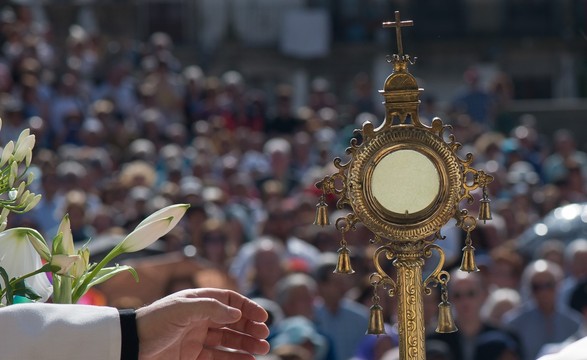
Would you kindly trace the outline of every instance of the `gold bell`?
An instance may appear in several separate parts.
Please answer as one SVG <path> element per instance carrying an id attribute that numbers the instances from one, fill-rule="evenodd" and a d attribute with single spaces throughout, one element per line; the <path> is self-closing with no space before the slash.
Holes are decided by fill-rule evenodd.
<path id="1" fill-rule="evenodd" d="M 492 216 L 490 206 L 490 199 L 486 198 L 482 198 L 480 201 L 480 205 L 479 210 L 478 219 L 483 221 L 485 222 L 492 219 Z"/>
<path id="2" fill-rule="evenodd" d="M 464 271 L 470 273 L 479 271 L 479 270 L 476 264 L 474 252 L 475 248 L 474 247 L 470 245 L 466 245 L 462 250 L 463 250 L 463 254 L 462 261 L 460 268 L 461 271 Z"/>
<path id="3" fill-rule="evenodd" d="M 383 308 L 379 304 L 375 304 L 370 307 L 370 314 L 368 326 L 367 334 L 381 335 L 386 333 L 384 327 L 383 312 Z"/>
<path id="4" fill-rule="evenodd" d="M 316 211 L 316 215 L 315 220 L 313 224 L 321 226 L 330 225 L 329 217 L 327 208 L 328 206 L 322 198 L 321 198 L 320 202 L 316 205 L 317 210 Z"/>
<path id="5" fill-rule="evenodd" d="M 458 329 L 454 321 L 451 310 L 451 306 L 449 302 L 441 302 L 438 306 L 439 311 L 438 318 L 438 323 L 437 327 L 435 331 L 438 333 L 452 333 L 458 331 Z"/>
<path id="6" fill-rule="evenodd" d="M 345 245 L 338 250 L 338 258 L 336 268 L 333 273 L 352 274 L 355 272 L 352 268 L 351 266 L 350 255 L 350 251 Z"/>

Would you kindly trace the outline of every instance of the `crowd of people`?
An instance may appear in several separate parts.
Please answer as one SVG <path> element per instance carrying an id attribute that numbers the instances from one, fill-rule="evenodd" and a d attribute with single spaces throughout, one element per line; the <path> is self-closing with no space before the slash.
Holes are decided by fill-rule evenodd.
<path id="1" fill-rule="evenodd" d="M 99 36 L 72 25 L 64 48 L 56 47 L 47 30 L 34 25 L 26 5 L 4 10 L 0 22 L 0 79 L 1 145 L 16 138 L 23 129 L 30 128 L 37 138 L 31 170 L 38 177 L 32 188 L 44 198 L 32 212 L 10 218 L 10 226 L 32 226 L 51 240 L 63 215 L 69 214 L 75 242 L 80 246 L 92 239 L 94 257 L 155 210 L 173 203 L 190 203 L 185 219 L 148 252 L 129 260 L 140 269 L 142 261 L 176 256 L 151 266 L 166 274 L 157 288 L 146 278 L 137 285 L 155 292 L 141 297 L 137 291 L 121 294 L 103 287 L 100 303 L 119 306 L 143 304 L 186 287 L 214 285 L 234 289 L 262 304 L 269 313 L 271 352 L 266 359 L 394 359 L 399 341 L 394 326 L 394 297 L 385 307 L 387 336 L 365 336 L 372 296 L 368 279 L 372 250 L 368 230 L 362 227 L 348 234 L 355 276 L 332 275 L 341 236 L 335 228 L 312 226 L 319 193 L 313 184 L 333 171 L 332 159 L 343 154 L 354 132 L 366 119 L 379 124 L 379 99 L 373 99 L 370 79 L 358 74 L 352 98 L 340 100 L 324 78 L 316 78 L 308 90 L 308 103 L 294 109 L 292 84 L 278 84 L 271 95 L 249 86 L 244 76 L 233 69 L 217 76 L 207 73 L 197 64 L 183 64 L 175 54 L 171 37 L 157 32 L 139 46 L 113 52 L 102 46 Z M 425 123 L 436 109 L 466 150 L 475 155 L 475 165 L 496 177 L 489 190 L 492 197 L 493 221 L 478 226 L 473 235 L 481 273 L 454 274 L 449 291 L 460 333 L 433 336 L 439 298 L 433 295 L 425 298 L 429 359 L 508 359 L 531 360 L 564 341 L 584 333 L 587 290 L 583 281 L 587 276 L 587 240 L 578 239 L 572 247 L 553 238 L 531 254 L 517 252 L 516 241 L 520 234 L 557 206 L 586 201 L 587 154 L 581 151 L 570 132 L 562 129 L 555 134 L 540 134 L 531 113 L 513 121 L 517 124 L 508 134 L 497 131 L 492 125 L 512 97 L 511 84 L 500 78 L 492 92 L 480 88 L 476 72 L 467 70 L 465 78 L 469 87 L 445 110 L 424 99 L 420 115 Z M 464 237 L 452 224 L 447 224 L 444 241 L 448 269 L 458 268 Z"/>

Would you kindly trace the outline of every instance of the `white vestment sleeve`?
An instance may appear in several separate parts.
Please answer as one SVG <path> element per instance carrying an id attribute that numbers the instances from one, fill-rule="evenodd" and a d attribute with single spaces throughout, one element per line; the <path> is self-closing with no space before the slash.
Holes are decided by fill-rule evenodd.
<path id="1" fill-rule="evenodd" d="M 0 360 L 24 360 L 29 359 L 58 360 L 70 359 L 97 360 L 119 360 L 121 355 L 121 331 L 118 310 L 110 307 L 83 305 L 37 304 L 19 304 L 0 308 Z"/>
<path id="2" fill-rule="evenodd" d="M 563 348 L 560 352 L 553 354 L 543 356 L 538 359 L 541 360 L 583 360 L 587 359 L 587 337 L 585 337 L 574 342 Z"/>

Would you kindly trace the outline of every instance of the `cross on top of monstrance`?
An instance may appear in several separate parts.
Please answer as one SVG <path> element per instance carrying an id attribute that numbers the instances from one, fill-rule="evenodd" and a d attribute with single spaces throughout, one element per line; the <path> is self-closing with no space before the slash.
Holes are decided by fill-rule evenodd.
<path id="1" fill-rule="evenodd" d="M 401 31 L 401 27 L 413 26 L 413 21 L 411 20 L 401 21 L 400 12 L 395 10 L 395 22 L 383 22 L 382 24 L 383 28 L 389 28 L 396 27 L 396 35 L 398 51 L 398 56 L 401 57 L 403 56 L 403 49 Z"/>
<path id="2" fill-rule="evenodd" d="M 440 289 L 440 298 L 437 332 L 446 333 L 456 331 L 448 299 L 448 282 L 451 275 L 443 269 L 445 258 L 444 250 L 435 242 L 444 239 L 441 231 L 451 218 L 456 220 L 456 226 L 466 233 L 460 270 L 467 272 L 477 271 L 471 237 L 478 220 L 485 221 L 491 219 L 487 189 L 494 177 L 473 167 L 473 154 L 467 154 L 463 159 L 457 153 L 461 146 L 456 140 L 450 125 L 446 125 L 437 117 L 427 124 L 419 119 L 419 96 L 423 89 L 419 88 L 416 78 L 408 71 L 409 57 L 403 53 L 401 28 L 414 25 L 412 21 L 401 21 L 399 12 L 395 12 L 395 22 L 383 22 L 383 28 L 396 27 L 398 53 L 387 60 L 393 63 L 393 71 L 385 80 L 381 93 L 384 98 L 385 118 L 379 126 L 367 121 L 356 132 L 345 153 L 350 158 L 346 162 L 339 158 L 334 159 L 335 172 L 315 184 L 322 191 L 314 223 L 321 226 L 330 224 L 327 210 L 326 195 L 332 194 L 338 197 L 336 207 L 341 210 L 350 208 L 351 212 L 336 219 L 335 227 L 342 234 L 335 273 L 354 274 L 350 261 L 350 250 L 347 246 L 346 234 L 361 223 L 373 234 L 370 244 L 376 246 L 372 259 L 375 271 L 368 278 L 374 290 L 367 334 L 385 334 L 383 311 L 380 304 L 379 289 L 385 289 L 389 296 L 398 296 L 397 324 L 399 336 L 400 360 L 425 360 L 425 328 L 423 312 L 423 295 L 431 295 L 431 285 Z M 433 252 L 437 254 L 438 261 L 433 271 L 424 278 L 422 269 L 426 260 L 432 258 Z M 471 204 L 479 200 L 479 209 L 477 219 L 462 204 Z M 390 268 L 382 264 L 388 260 L 395 269 L 395 279 L 385 272 Z"/>

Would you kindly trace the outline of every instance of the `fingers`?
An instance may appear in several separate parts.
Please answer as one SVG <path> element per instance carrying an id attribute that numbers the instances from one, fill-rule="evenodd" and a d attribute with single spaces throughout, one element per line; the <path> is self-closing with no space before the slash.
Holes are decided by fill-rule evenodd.
<path id="1" fill-rule="evenodd" d="M 223 349 L 211 348 L 206 348 L 198 356 L 197 360 L 255 360 L 254 355 L 250 354 L 232 351 Z"/>
<path id="2" fill-rule="evenodd" d="M 223 289 L 215 289 L 207 288 L 205 289 L 195 289 L 185 290 L 181 292 L 182 296 L 191 297 L 205 298 L 203 297 L 213 298 L 221 302 L 230 306 L 241 310 L 244 317 L 252 321 L 263 322 L 267 320 L 268 316 L 267 312 L 265 311 L 263 307 L 244 296 L 234 291 Z"/>
<path id="3" fill-rule="evenodd" d="M 241 333 L 225 328 L 221 329 L 210 329 L 204 345 L 213 348 L 222 347 L 242 351 L 253 354 L 258 354 L 260 355 L 268 353 L 270 349 L 268 342 L 264 340 Z"/>
<path id="4" fill-rule="evenodd" d="M 237 333 L 232 335 L 222 334 L 223 330 L 215 330 L 204 346 L 195 338 L 191 339 L 188 338 L 184 339 L 181 349 L 180 360 L 194 360 L 196 355 L 198 360 L 251 360 L 255 359 L 254 355 L 263 355 L 269 353 L 269 344 L 264 340 L 254 339 Z M 238 339 L 230 339 L 230 336 L 234 336 Z"/>

